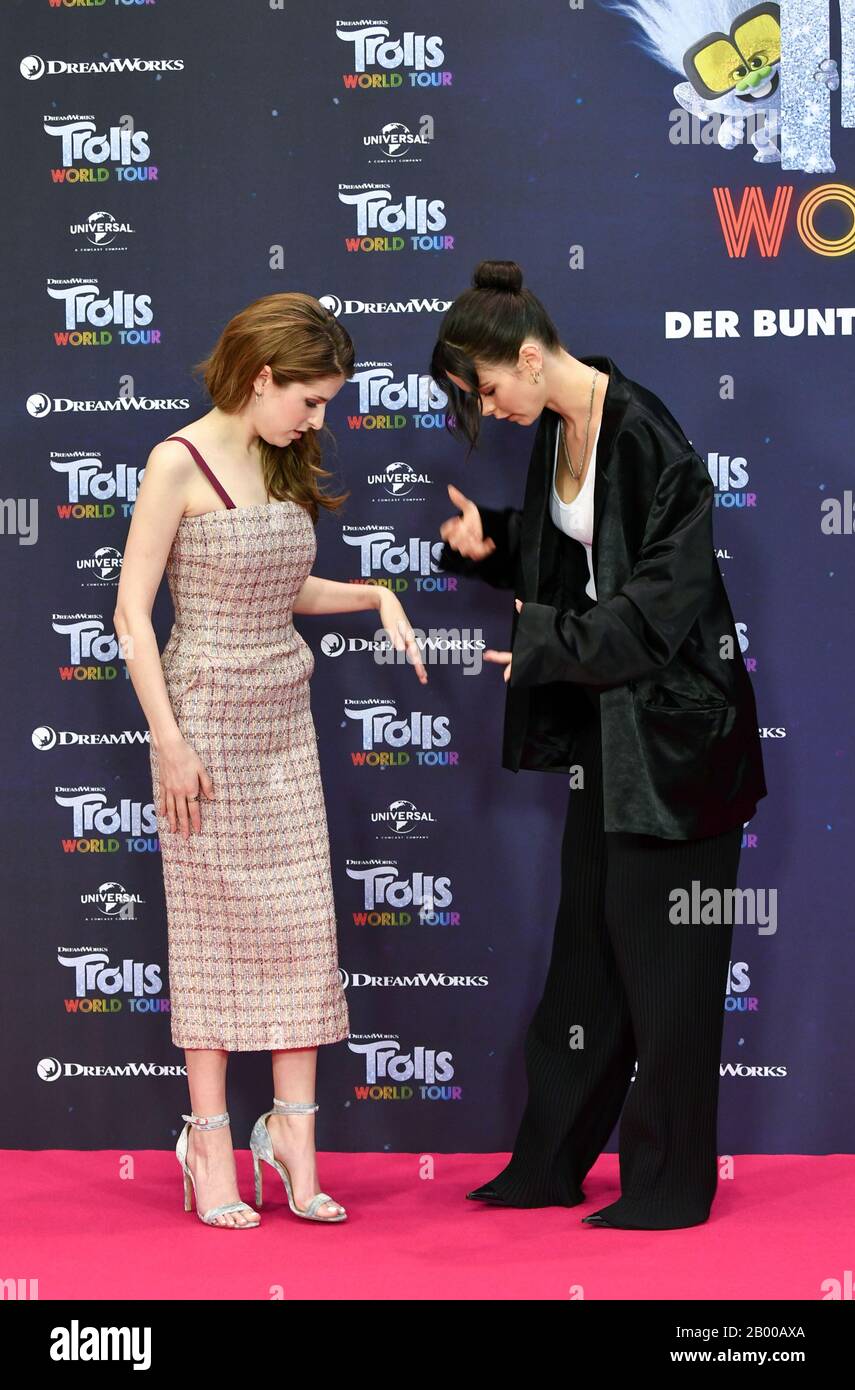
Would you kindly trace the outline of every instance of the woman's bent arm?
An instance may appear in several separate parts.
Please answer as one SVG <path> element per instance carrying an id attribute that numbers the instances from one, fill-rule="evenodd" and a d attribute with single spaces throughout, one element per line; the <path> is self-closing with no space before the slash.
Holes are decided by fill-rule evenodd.
<path id="1" fill-rule="evenodd" d="M 520 545 L 522 511 L 511 507 L 499 509 L 487 508 L 477 504 L 484 537 L 495 542 L 496 549 L 482 560 L 474 560 L 457 552 L 446 542 L 438 562 L 444 572 L 459 574 L 468 577 L 476 577 L 496 588 L 508 589 L 516 587 L 516 576 Z"/>
<path id="2" fill-rule="evenodd" d="M 315 614 L 340 613 L 370 609 L 379 610 L 382 586 L 355 584 L 330 580 L 309 575 L 294 600 L 293 612 L 300 614 Z"/>

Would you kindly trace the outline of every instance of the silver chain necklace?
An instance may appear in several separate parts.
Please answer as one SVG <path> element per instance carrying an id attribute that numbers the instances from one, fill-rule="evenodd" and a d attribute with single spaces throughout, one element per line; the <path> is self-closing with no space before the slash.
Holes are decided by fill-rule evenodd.
<path id="1" fill-rule="evenodd" d="M 598 369 L 594 368 L 591 387 L 591 393 L 586 428 L 585 440 L 578 473 L 574 471 L 567 446 L 564 427 L 564 418 L 560 417 L 559 429 L 565 456 L 570 473 L 574 480 L 579 480 L 587 453 L 589 430 L 591 419 L 594 391 L 596 380 L 599 374 Z"/>

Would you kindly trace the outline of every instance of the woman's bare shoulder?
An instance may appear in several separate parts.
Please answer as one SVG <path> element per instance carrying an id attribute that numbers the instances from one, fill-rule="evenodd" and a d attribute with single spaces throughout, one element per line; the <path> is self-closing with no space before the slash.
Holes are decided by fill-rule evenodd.
<path id="1" fill-rule="evenodd" d="M 167 438 L 158 442 L 151 447 L 143 468 L 138 501 L 144 501 L 143 514 L 159 514 L 165 517 L 174 516 L 179 517 L 192 508 L 193 489 L 199 469 L 189 450 L 181 442 Z"/>
<path id="2" fill-rule="evenodd" d="M 198 469 L 195 460 L 185 444 L 176 439 L 166 438 L 151 446 L 145 466 L 146 470 L 150 469 L 160 479 L 167 481 L 171 479 L 176 483 L 190 480 Z"/>

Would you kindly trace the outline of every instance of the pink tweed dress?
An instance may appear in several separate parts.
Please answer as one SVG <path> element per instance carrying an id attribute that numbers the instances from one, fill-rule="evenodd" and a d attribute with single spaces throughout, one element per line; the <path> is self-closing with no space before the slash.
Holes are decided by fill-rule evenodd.
<path id="1" fill-rule="evenodd" d="M 317 545 L 311 516 L 293 500 L 236 508 L 193 444 L 182 439 L 227 505 L 180 521 L 165 568 L 176 618 L 160 659 L 177 724 L 212 776 L 215 800 L 199 799 L 202 833 L 186 839 L 159 816 L 159 833 L 166 905 L 172 1041 L 178 1047 L 241 1051 L 312 1047 L 349 1036 L 348 1008 L 338 968 L 336 922 L 329 855 L 328 829 L 309 692 L 315 657 L 292 623 L 292 605 L 314 563 Z M 150 755 L 155 806 L 159 790 L 159 754 L 152 743 Z"/>

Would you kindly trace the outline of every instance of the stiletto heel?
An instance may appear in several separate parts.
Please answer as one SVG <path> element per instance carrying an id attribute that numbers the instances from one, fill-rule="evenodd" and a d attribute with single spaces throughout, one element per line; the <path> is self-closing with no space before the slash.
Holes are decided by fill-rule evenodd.
<path id="1" fill-rule="evenodd" d="M 261 1161 L 267 1162 L 279 1174 L 283 1181 L 291 1211 L 298 1216 L 326 1224 L 340 1222 L 346 1219 L 347 1214 L 344 1208 L 327 1194 L 323 1192 L 315 1193 L 304 1210 L 298 1207 L 294 1200 L 291 1178 L 287 1166 L 275 1157 L 272 1140 L 266 1123 L 271 1114 L 310 1113 L 319 1109 L 317 1102 L 285 1102 L 274 1097 L 274 1108 L 261 1115 L 255 1123 L 250 1138 L 250 1147 L 253 1157 L 255 1181 L 255 1198 L 257 1207 L 262 1205 L 262 1176 Z M 325 1203 L 338 1207 L 338 1214 L 327 1216 L 318 1215 L 319 1208 Z"/>
<path id="2" fill-rule="evenodd" d="M 184 1211 L 188 1212 L 192 1210 L 193 1199 L 196 1195 L 195 1179 L 187 1161 L 187 1155 L 190 1126 L 208 1130 L 219 1128 L 229 1123 L 228 1111 L 219 1115 L 205 1118 L 192 1115 L 181 1115 L 186 1122 L 179 1136 L 176 1146 L 176 1155 L 182 1168 L 184 1189 Z M 206 1224 L 220 1226 L 224 1229 L 252 1229 L 260 1225 L 260 1220 L 242 1225 L 217 1222 L 216 1218 L 226 1213 L 244 1210 L 257 1215 L 244 1201 L 222 1204 L 213 1208 L 203 1214 L 198 1210 L 198 1200 L 196 1206 L 198 1217 Z"/>

